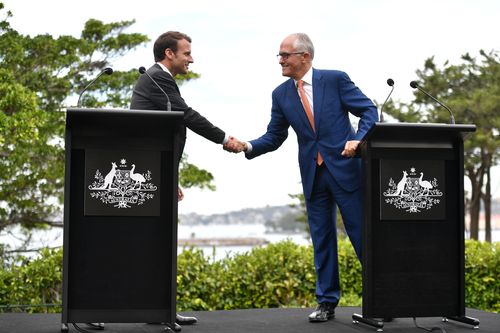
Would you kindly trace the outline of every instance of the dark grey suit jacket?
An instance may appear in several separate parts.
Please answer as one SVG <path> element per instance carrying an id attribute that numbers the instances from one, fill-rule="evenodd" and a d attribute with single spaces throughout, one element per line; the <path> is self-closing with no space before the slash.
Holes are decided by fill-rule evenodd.
<path id="1" fill-rule="evenodd" d="M 175 81 L 170 74 L 165 71 L 156 63 L 146 71 L 168 95 L 171 102 L 172 110 L 184 112 L 184 122 L 177 130 L 177 134 L 179 141 L 179 157 L 181 156 L 185 145 L 186 137 L 186 127 L 198 134 L 215 143 L 221 144 L 225 136 L 225 132 L 215 126 L 204 117 L 187 105 L 181 95 L 178 87 Z M 167 98 L 147 75 L 142 74 L 134 87 L 130 108 L 140 110 L 167 110 Z"/>

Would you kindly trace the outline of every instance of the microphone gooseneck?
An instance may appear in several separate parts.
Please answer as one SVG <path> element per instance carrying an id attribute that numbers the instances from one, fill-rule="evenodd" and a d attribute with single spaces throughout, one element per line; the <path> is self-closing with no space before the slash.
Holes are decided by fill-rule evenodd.
<path id="1" fill-rule="evenodd" d="M 171 103 L 168 95 L 153 78 L 147 72 L 145 68 L 145 67 L 142 66 L 138 69 L 140 74 L 146 74 L 149 78 L 160 90 L 166 97 L 167 99 L 167 111 L 171 111 Z"/>
<path id="2" fill-rule="evenodd" d="M 410 84 L 411 88 L 416 89 L 417 89 L 423 93 L 437 103 L 442 107 L 446 109 L 450 114 L 450 122 L 451 124 L 455 124 L 455 119 L 453 114 L 450 108 L 433 96 L 420 87 L 416 81 L 411 81 Z"/>
<path id="3" fill-rule="evenodd" d="M 98 78 L 104 74 L 110 75 L 113 73 L 113 69 L 109 67 L 105 67 L 89 84 L 88 83 L 85 87 L 80 93 L 79 96 L 77 103 L 77 107 L 81 107 L 81 99 L 83 95 L 83 94 L 93 83 L 97 81 Z"/>
<path id="4" fill-rule="evenodd" d="M 392 93 L 394 89 L 394 80 L 390 78 L 388 79 L 387 80 L 387 84 L 392 87 L 391 90 L 383 104 L 380 111 L 380 122 L 384 122 L 384 120 L 383 109 L 388 100 Z"/>

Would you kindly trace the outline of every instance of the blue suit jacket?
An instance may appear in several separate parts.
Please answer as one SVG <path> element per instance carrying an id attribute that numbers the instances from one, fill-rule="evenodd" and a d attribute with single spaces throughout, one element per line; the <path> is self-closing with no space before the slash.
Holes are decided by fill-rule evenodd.
<path id="1" fill-rule="evenodd" d="M 316 131 L 311 128 L 300 99 L 293 79 L 289 79 L 276 88 L 272 94 L 272 107 L 271 118 L 266 133 L 258 139 L 250 141 L 253 150 L 245 156 L 250 159 L 277 149 L 287 137 L 289 125 L 293 128 L 297 135 L 299 150 L 299 162 L 303 188 L 305 197 L 309 200 L 312 190 L 316 166 L 316 157 L 319 150 L 327 167 L 335 179 L 343 189 L 350 192 L 356 190 L 361 184 L 360 174 L 361 162 L 359 158 L 346 158 L 341 155 L 347 140 L 361 140 L 374 123 L 378 120 L 378 112 L 372 101 L 363 94 L 359 88 L 355 86 L 346 73 L 333 70 L 319 70 L 313 69 L 313 100 L 315 127 Z M 349 119 L 349 112 L 360 118 L 357 133 L 353 128 Z"/>

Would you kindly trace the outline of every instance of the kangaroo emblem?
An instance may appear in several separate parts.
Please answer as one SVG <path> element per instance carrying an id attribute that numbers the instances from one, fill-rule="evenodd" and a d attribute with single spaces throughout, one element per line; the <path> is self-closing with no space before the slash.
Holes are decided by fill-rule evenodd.
<path id="1" fill-rule="evenodd" d="M 395 194 L 393 195 L 397 196 L 402 195 L 404 190 L 406 186 L 407 178 L 407 172 L 405 171 L 403 171 L 403 175 L 402 179 L 398 182 L 397 186 L 397 190 Z"/>
<path id="2" fill-rule="evenodd" d="M 116 168 L 117 166 L 115 162 L 112 162 L 112 167 L 111 169 L 105 177 L 104 180 L 104 184 L 98 189 L 104 189 L 111 188 L 111 186 L 115 177 L 116 173 Z"/>

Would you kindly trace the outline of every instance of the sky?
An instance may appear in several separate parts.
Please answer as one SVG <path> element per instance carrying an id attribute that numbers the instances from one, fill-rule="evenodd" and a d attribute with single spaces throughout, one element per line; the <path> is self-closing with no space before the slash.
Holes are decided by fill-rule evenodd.
<path id="1" fill-rule="evenodd" d="M 230 135 L 242 140 L 252 140 L 264 134 L 270 118 L 271 98 L 272 90 L 287 78 L 283 77 L 276 57 L 281 41 L 291 33 L 306 32 L 315 44 L 314 67 L 320 69 L 337 69 L 347 72 L 355 84 L 372 100 L 382 104 L 390 90 L 386 83 L 387 78 L 395 80 L 395 88 L 391 98 L 396 101 L 409 102 L 414 94 L 408 83 L 417 78 L 415 72 L 422 67 L 426 58 L 433 57 L 439 67 L 447 60 L 458 65 L 461 55 L 468 53 L 477 57 L 480 49 L 500 51 L 500 0 L 428 0 L 412 1 L 370 0 L 248 1 L 220 0 L 162 1 L 144 0 L 136 2 L 85 0 L 0 0 L 14 15 L 9 21 L 14 29 L 25 35 L 49 34 L 53 36 L 68 35 L 79 36 L 87 20 L 92 18 L 108 23 L 127 20 L 137 21 L 124 32 L 146 34 L 152 42 L 130 52 L 111 65 L 116 71 L 153 65 L 152 44 L 161 33 L 171 30 L 183 31 L 192 38 L 192 54 L 195 62 L 189 68 L 202 75 L 200 79 L 181 85 L 181 94 L 188 104 Z M 190 162 L 210 171 L 215 179 L 216 191 L 193 189 L 185 189 L 185 198 L 179 205 L 179 213 L 217 214 L 241 209 L 297 203 L 288 196 L 302 192 L 297 156 L 298 151 L 295 133 L 290 129 L 288 138 L 278 150 L 249 161 L 241 154 L 230 154 L 217 145 L 189 131 L 185 150 Z M 492 196 L 500 197 L 500 172 L 497 166 L 493 173 Z"/>

